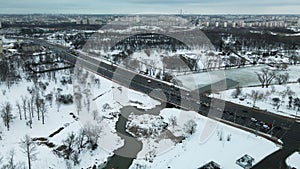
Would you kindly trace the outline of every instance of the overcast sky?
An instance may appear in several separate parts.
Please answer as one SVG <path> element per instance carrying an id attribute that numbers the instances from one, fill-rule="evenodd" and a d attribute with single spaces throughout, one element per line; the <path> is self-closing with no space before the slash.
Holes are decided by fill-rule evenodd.
<path id="1" fill-rule="evenodd" d="M 60 13 L 75 14 L 79 13 L 102 14 L 141 14 L 145 13 L 149 14 L 153 13 L 178 14 L 182 8 L 182 11 L 187 14 L 300 14 L 300 0 L 249 0 L 247 3 L 246 0 L 0 0 L 0 13 Z"/>

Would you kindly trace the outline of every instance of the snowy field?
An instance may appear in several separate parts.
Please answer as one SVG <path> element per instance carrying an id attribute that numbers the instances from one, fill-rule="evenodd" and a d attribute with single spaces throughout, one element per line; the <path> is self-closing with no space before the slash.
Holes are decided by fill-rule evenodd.
<path id="1" fill-rule="evenodd" d="M 49 142 L 56 145 L 53 149 L 62 144 L 69 134 L 73 132 L 76 133 L 83 127 L 81 122 L 73 118 L 69 113 L 76 113 L 75 104 L 65 105 L 56 104 L 54 99 L 51 104 L 47 102 L 47 108 L 48 110 L 45 119 L 45 124 L 43 125 L 41 121 L 36 118 L 33 118 L 32 129 L 27 125 L 25 120 L 20 120 L 14 103 L 17 101 L 21 102 L 21 97 L 32 97 L 26 89 L 32 87 L 34 83 L 30 82 L 22 81 L 23 82 L 16 85 L 14 85 L 8 90 L 3 83 L 0 87 L 2 92 L 0 102 L 2 103 L 9 100 L 13 107 L 13 113 L 15 118 L 11 125 L 10 131 L 7 131 L 1 122 L 0 130 L 4 133 L 0 142 L 2 156 L 8 155 L 11 150 L 15 150 L 15 160 L 27 165 L 26 156 L 21 151 L 19 143 L 26 133 L 32 138 L 40 137 L 48 139 Z M 37 146 L 37 160 L 32 163 L 33 168 L 66 168 L 66 160 L 60 158 L 52 152 L 52 149 L 44 145 Z M 92 152 L 87 151 L 82 153 L 80 158 L 84 158 L 88 160 L 83 160 L 77 168 L 93 166 L 96 162 L 101 163 L 107 159 L 107 158 L 113 154 L 109 151 L 99 148 Z M 46 79 L 40 80 L 49 83 L 47 88 L 44 92 L 45 94 L 56 93 L 58 88 L 62 89 L 62 92 L 66 94 L 73 94 L 73 85 L 69 84 L 61 85 L 63 84 L 53 82 Z M 103 129 L 109 133 L 113 132 L 113 123 Z M 63 130 L 53 137 L 48 136 L 53 133 L 61 127 L 63 127 Z M 113 149 L 120 147 L 123 143 L 119 141 L 119 144 L 115 144 Z M 58 72 L 59 76 L 56 78 L 60 79 L 65 72 Z M 3 91 L 6 91 L 4 96 Z M 113 136 L 117 139 L 117 136 Z"/>
<path id="2" fill-rule="evenodd" d="M 186 168 L 195 169 L 200 167 L 211 161 L 218 163 L 223 169 L 240 169 L 241 167 L 236 164 L 236 160 L 247 154 L 253 157 L 256 163 L 263 159 L 263 158 L 281 148 L 269 141 L 263 138 L 236 128 L 214 121 L 200 115 L 195 112 L 178 110 L 179 109 L 163 109 L 160 114 L 164 122 L 169 124 L 167 129 L 175 136 L 171 137 L 161 134 L 155 137 L 146 138 L 142 136 L 140 139 L 143 143 L 143 150 L 138 155 L 138 159 L 134 160 L 131 169 L 135 169 L 139 167 L 144 168 L 154 168 L 152 169 L 165 168 L 179 169 Z M 195 133 L 191 135 L 186 133 L 186 124 L 191 120 L 195 121 L 196 125 Z M 149 124 L 162 124 L 159 118 L 149 117 Z M 187 139 L 175 144 L 174 137 L 183 136 Z M 175 116 L 177 120 L 176 125 L 170 125 L 170 118 Z M 145 124 L 148 119 L 143 118 L 143 128 L 145 128 Z M 157 119 L 157 123 L 153 123 L 153 119 Z"/>
<path id="3" fill-rule="evenodd" d="M 43 77 L 38 80 L 44 83 L 49 83 L 42 96 L 45 96 L 51 93 L 55 96 L 58 94 L 58 88 L 60 94 L 73 94 L 79 87 L 84 97 L 81 101 L 82 107 L 78 114 L 78 107 L 76 103 L 66 105 L 57 103 L 54 98 L 51 102 L 46 101 L 47 112 L 44 125 L 36 116 L 36 112 L 32 124 L 32 130 L 27 123 L 29 120 L 20 120 L 16 104 L 17 100 L 20 104 L 22 96 L 30 99 L 32 96 L 27 89 L 32 89 L 34 86 L 33 82 L 30 82 L 23 79 L 23 81 L 13 85 L 8 89 L 5 82 L 0 85 L 0 105 L 9 102 L 12 106 L 12 112 L 14 119 L 10 125 L 9 132 L 1 121 L 0 126 L 0 158 L 3 157 L 3 161 L 0 164 L 0 166 L 7 164 L 10 152 L 14 151 L 14 158 L 16 163 L 18 162 L 22 166 L 27 166 L 27 160 L 26 156 L 22 151 L 19 144 L 22 138 L 27 134 L 32 138 L 44 138 L 50 143 L 54 144 L 54 148 L 50 148 L 45 145 L 41 145 L 37 146 L 37 160 L 32 162 L 32 168 L 67 168 L 68 165 L 74 168 L 86 168 L 91 167 L 95 164 L 101 164 L 106 161 L 108 157 L 112 156 L 114 150 L 120 147 L 124 144 L 120 137 L 116 133 L 115 124 L 118 119 L 115 115 L 122 106 L 131 105 L 139 106 L 140 108 L 147 109 L 154 107 L 160 103 L 150 98 L 146 95 L 130 90 L 121 87 L 104 78 L 89 73 L 86 80 L 85 85 L 78 83 L 77 77 L 73 77 L 73 84 L 61 84 L 60 81 L 65 76 L 69 76 L 69 72 L 59 71 L 56 74 L 57 81 Z M 78 134 L 87 122 L 98 124 L 102 129 L 98 143 L 98 149 L 91 151 L 85 148 L 80 154 L 80 165 L 73 166 L 73 161 L 60 158 L 52 151 L 65 143 L 64 141 L 72 133 Z M 64 128 L 52 137 L 49 136 L 60 128 Z M 87 101 L 92 100 L 88 111 Z M 100 80 L 95 84 L 95 79 Z M 82 71 L 84 75 L 87 73 Z M 69 114 L 74 113 L 74 116 Z"/>
<path id="4" fill-rule="evenodd" d="M 298 169 L 300 165 L 300 153 L 298 152 L 295 153 L 289 157 L 287 158 L 286 162 L 288 166 L 297 168 Z"/>
<path id="5" fill-rule="evenodd" d="M 298 116 L 299 118 L 300 113 L 299 109 L 297 105 L 295 105 L 295 99 L 300 97 L 300 83 L 292 83 L 294 84 L 280 85 L 275 85 L 268 88 L 255 87 L 241 88 L 241 94 L 236 98 L 232 95 L 237 89 L 232 89 L 225 91 L 221 92 L 218 94 L 213 94 L 210 96 L 223 99 L 235 103 L 250 107 L 256 106 L 260 109 L 285 116 L 293 117 Z M 253 91 L 257 91 L 263 97 L 256 99 L 255 103 L 252 95 Z M 239 98 L 243 98 L 242 100 Z"/>
<path id="6" fill-rule="evenodd" d="M 268 66 L 260 65 L 262 66 L 246 67 L 237 69 L 219 70 L 208 72 L 194 74 L 179 76 L 175 77 L 179 80 L 183 82 L 183 86 L 191 90 L 209 85 L 209 84 L 217 82 L 225 79 L 228 78 L 239 83 L 238 85 L 242 87 L 245 87 L 255 85 L 259 85 L 260 83 L 255 72 L 259 72 L 261 68 L 267 67 Z M 298 75 L 300 70 L 300 66 L 289 65 L 288 69 L 285 71 L 279 71 L 279 73 L 285 73 L 285 72 L 289 73 L 289 81 L 293 82 L 297 81 L 297 80 L 300 76 Z"/>

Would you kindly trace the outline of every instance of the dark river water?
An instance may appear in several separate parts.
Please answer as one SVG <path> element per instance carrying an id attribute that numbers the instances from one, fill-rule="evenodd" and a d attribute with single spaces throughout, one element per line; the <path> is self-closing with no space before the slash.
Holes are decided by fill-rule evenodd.
<path id="1" fill-rule="evenodd" d="M 136 115 L 141 115 L 145 114 L 158 115 L 163 108 L 163 106 L 159 105 L 152 109 L 146 110 L 139 109 L 135 107 L 131 106 L 126 106 L 121 109 L 121 115 L 118 120 L 116 124 L 116 129 L 117 133 L 124 141 L 124 146 L 114 151 L 114 155 L 109 159 L 105 169 L 128 169 L 131 165 L 133 161 L 133 160 L 137 158 L 137 154 L 142 150 L 142 146 L 143 146 L 142 142 L 138 140 L 134 137 L 128 133 L 126 131 L 126 124 L 128 120 L 129 115 L 133 113 Z"/>

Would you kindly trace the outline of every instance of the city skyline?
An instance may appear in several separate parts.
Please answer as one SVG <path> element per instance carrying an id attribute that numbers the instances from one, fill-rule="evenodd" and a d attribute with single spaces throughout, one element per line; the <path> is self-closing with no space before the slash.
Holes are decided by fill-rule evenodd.
<path id="1" fill-rule="evenodd" d="M 220 0 L 214 0 L 210 1 L 206 0 L 116 0 L 112 1 L 106 0 L 88 0 L 84 1 L 74 0 L 59 0 L 47 1 L 27 0 L 21 1 L 15 0 L 5 1 L 1 0 L 1 14 L 29 14 L 33 13 L 74 14 L 177 14 L 181 13 L 188 14 L 300 14 L 300 2 L 297 0 L 288 0 L 284 2 L 277 0 L 268 0 L 260 1 L 256 0 L 249 2 L 241 2 L 237 0 L 229 0 L 225 2 Z"/>

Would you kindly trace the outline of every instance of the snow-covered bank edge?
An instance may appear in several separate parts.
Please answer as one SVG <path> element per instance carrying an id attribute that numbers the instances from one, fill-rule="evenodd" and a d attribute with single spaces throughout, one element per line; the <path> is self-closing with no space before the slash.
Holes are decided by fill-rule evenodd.
<path id="1" fill-rule="evenodd" d="M 131 169 L 134 169 L 139 167 L 150 168 L 179 168 L 177 169 L 186 168 L 197 168 L 202 166 L 211 161 L 215 162 L 225 169 L 229 169 L 240 168 L 235 164 L 236 160 L 247 154 L 251 156 L 255 159 L 255 163 L 253 165 L 257 163 L 267 156 L 281 148 L 282 147 L 262 137 L 242 130 L 199 115 L 195 112 L 178 110 L 179 109 L 163 109 L 160 114 L 163 118 L 163 122 L 170 124 L 167 127 L 175 136 L 185 136 L 186 138 L 181 142 L 175 143 L 172 139 L 160 137 L 140 138 L 143 143 L 143 150 L 138 154 L 138 158 L 132 164 Z M 186 134 L 186 123 L 192 119 L 196 124 L 196 130 L 192 135 Z M 175 128 L 172 126 L 169 119 L 173 117 L 174 115 L 177 120 Z M 202 142 L 201 136 L 208 134 L 207 141 Z M 213 130 L 209 131 L 211 133 L 205 133 L 207 130 L 207 126 L 211 126 Z"/>

